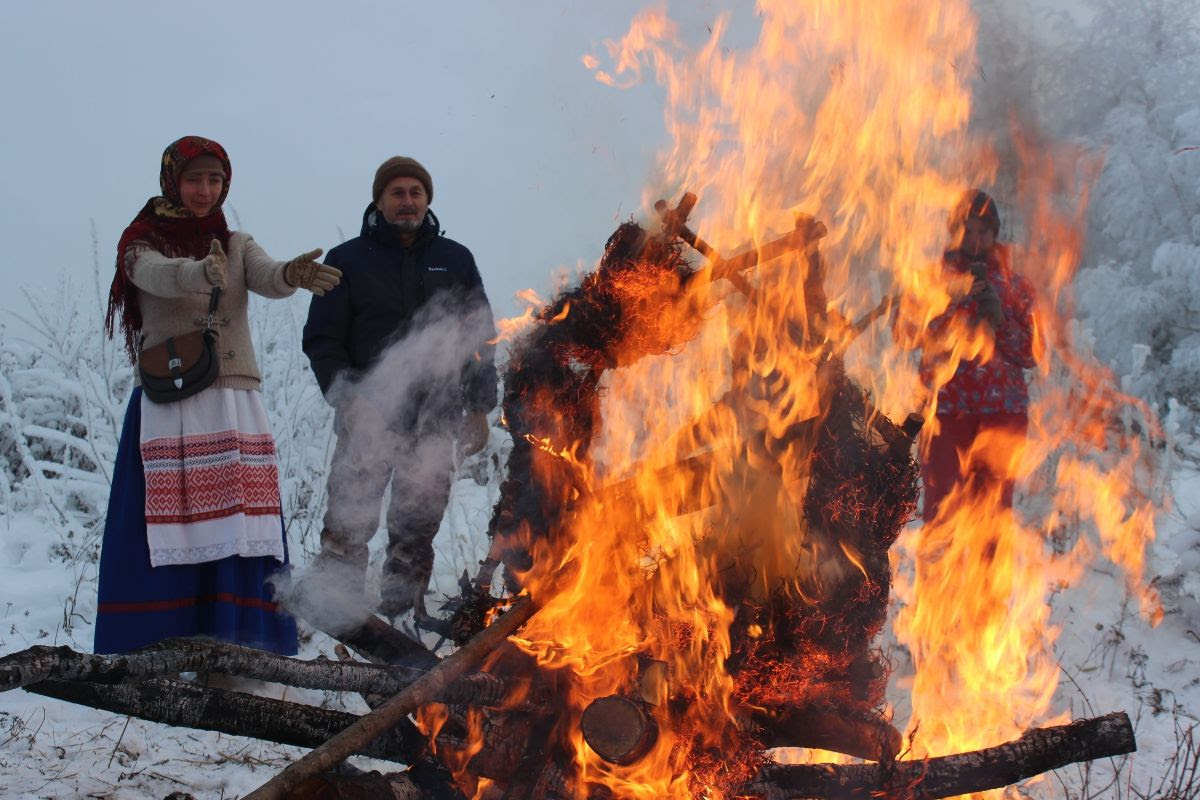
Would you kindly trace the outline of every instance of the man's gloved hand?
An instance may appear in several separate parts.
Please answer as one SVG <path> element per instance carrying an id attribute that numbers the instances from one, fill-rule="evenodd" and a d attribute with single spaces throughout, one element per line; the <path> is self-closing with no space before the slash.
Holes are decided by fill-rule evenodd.
<path id="1" fill-rule="evenodd" d="M 486 414 L 481 412 L 472 412 L 465 416 L 458 443 L 458 450 L 460 457 L 466 457 L 480 452 L 488 442 L 490 431 Z"/>
<path id="2" fill-rule="evenodd" d="M 968 267 L 974 278 L 969 294 L 970 299 L 974 300 L 979 311 L 979 316 L 990 324 L 994 329 L 999 327 L 1005 320 L 1002 301 L 994 287 L 986 278 L 986 263 L 981 261 L 971 263 Z"/>
<path id="3" fill-rule="evenodd" d="M 310 290 L 314 295 L 321 295 L 339 285 L 342 274 L 340 270 L 316 261 L 323 251 L 319 248 L 291 259 L 284 265 L 284 280 L 291 286 Z"/>
<path id="4" fill-rule="evenodd" d="M 210 286 L 225 288 L 227 273 L 227 259 L 219 240 L 214 238 L 211 243 L 209 255 L 202 260 L 205 277 Z"/>

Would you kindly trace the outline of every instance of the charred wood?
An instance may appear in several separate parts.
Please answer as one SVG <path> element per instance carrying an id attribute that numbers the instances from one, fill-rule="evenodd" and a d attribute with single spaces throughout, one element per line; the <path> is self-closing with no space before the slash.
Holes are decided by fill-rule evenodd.
<path id="1" fill-rule="evenodd" d="M 439 702 L 484 708 L 524 711 L 549 711 L 552 700 L 546 691 L 534 689 L 531 678 L 501 677 L 488 673 L 471 673 L 458 678 L 439 695 Z"/>
<path id="2" fill-rule="evenodd" d="M 553 797 L 544 784 L 550 777 L 561 775 L 561 771 L 554 764 L 549 749 L 552 730 L 556 721 L 551 717 L 543 717 L 536 720 L 533 725 L 522 756 L 514 773 L 514 778 L 508 785 L 501 800 L 524 800 L 535 797 Z M 562 781 L 566 786 L 571 783 L 564 776 Z"/>
<path id="3" fill-rule="evenodd" d="M 290 796 L 289 800 L 411 800 L 468 800 L 453 786 L 453 778 L 447 771 L 427 760 L 422 760 L 403 772 L 380 773 L 376 771 L 363 772 L 350 768 L 316 776 L 301 784 Z"/>
<path id="4" fill-rule="evenodd" d="M 1080 720 L 1067 725 L 1029 730 L 1017 740 L 983 750 L 916 761 L 899 761 L 880 764 L 843 765 L 825 764 L 803 765 L 773 765 L 763 769 L 755 780 L 740 789 L 741 795 L 782 800 L 786 798 L 836 798 L 840 800 L 866 800 L 882 796 L 926 799 L 950 797 L 1012 785 L 1022 780 L 1074 763 L 1125 754 L 1136 750 L 1136 743 L 1128 717 L 1123 711 L 1096 718 Z"/>
<path id="5" fill-rule="evenodd" d="M 374 692 L 366 691 L 359 694 L 367 704 L 369 708 L 373 710 L 386 701 L 387 696 Z M 345 645 L 339 642 L 335 646 L 334 651 L 340 663 L 356 663 L 353 656 Z"/>
<path id="6" fill-rule="evenodd" d="M 595 699 L 584 711 L 580 721 L 581 732 L 588 745 L 604 760 L 619 765 L 627 765 L 636 762 L 649 752 L 657 740 L 658 729 L 653 717 L 645 706 L 629 698 L 614 695 Z"/>
<path id="7" fill-rule="evenodd" d="M 530 715 L 511 712 L 496 714 L 460 708 L 450 712 L 453 725 L 448 724 L 437 737 L 438 753 L 454 752 L 466 754 L 478 747 L 478 752 L 469 758 L 470 773 L 474 775 L 500 781 L 507 781 L 512 778 L 520 763 L 533 730 L 533 720 Z M 482 727 L 482 746 L 473 741 L 470 735 L 472 714 L 477 715 L 475 724 Z"/>
<path id="8" fill-rule="evenodd" d="M 337 645 L 338 661 L 323 659 L 304 661 L 236 645 L 204 639 L 173 638 L 131 654 L 111 655 L 81 653 L 65 647 L 36 646 L 0 658 L 0 691 L 6 691 L 50 680 L 110 685 L 132 683 L 154 678 L 172 679 L 182 672 L 207 672 L 258 679 L 300 688 L 353 692 L 362 695 L 372 708 L 412 683 L 425 672 L 414 668 L 354 661 L 343 645 Z M 527 711 L 544 710 L 551 701 L 545 692 L 532 693 L 529 678 L 503 678 L 487 673 L 469 673 L 450 683 L 438 698 L 438 702 L 486 708 L 504 708 Z"/>
<path id="9" fill-rule="evenodd" d="M 878 762 L 892 761 L 903 748 L 903 737 L 887 720 L 878 715 L 862 715 L 839 713 L 831 709 L 807 707 L 755 712 L 752 719 L 764 732 L 759 738 L 765 748 L 788 747 L 801 747 L 826 750 Z"/>
<path id="10" fill-rule="evenodd" d="M 348 629 L 325 632 L 349 646 L 365 657 L 375 662 L 412 668 L 425 672 L 436 666 L 441 660 L 422 644 L 407 636 L 374 615 L 370 615 L 360 623 Z"/>

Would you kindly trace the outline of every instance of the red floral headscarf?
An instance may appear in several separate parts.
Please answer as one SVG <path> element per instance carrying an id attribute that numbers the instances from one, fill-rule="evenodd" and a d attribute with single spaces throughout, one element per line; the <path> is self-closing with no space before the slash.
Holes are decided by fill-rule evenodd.
<path id="1" fill-rule="evenodd" d="M 215 237 L 227 251 L 230 233 L 221 207 L 228 194 L 232 173 L 231 163 L 223 147 L 216 142 L 199 136 L 186 136 L 170 144 L 163 153 L 160 171 L 161 196 L 151 197 L 123 233 L 118 243 L 116 265 L 105 322 L 106 333 L 111 337 L 114 332 L 114 323 L 119 313 L 127 352 L 132 363 L 137 361 L 138 334 L 143 326 L 137 288 L 131 284 L 125 259 L 126 252 L 133 244 L 144 245 L 169 257 L 204 258 L 208 253 Z M 220 162 L 225 178 L 221 193 L 212 211 L 204 217 L 197 217 L 183 206 L 179 188 L 179 181 L 187 164 L 200 156 L 213 156 Z"/>

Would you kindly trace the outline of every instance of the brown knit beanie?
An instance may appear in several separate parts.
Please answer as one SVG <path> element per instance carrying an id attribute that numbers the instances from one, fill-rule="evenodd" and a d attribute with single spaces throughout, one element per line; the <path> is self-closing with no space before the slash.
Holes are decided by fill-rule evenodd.
<path id="1" fill-rule="evenodd" d="M 392 180 L 398 177 L 410 177 L 418 180 L 424 185 L 430 204 L 433 197 L 433 188 L 430 173 L 418 162 L 414 159 L 402 156 L 396 156 L 388 159 L 377 169 L 373 184 L 373 200 L 377 203 L 383 191 Z"/>

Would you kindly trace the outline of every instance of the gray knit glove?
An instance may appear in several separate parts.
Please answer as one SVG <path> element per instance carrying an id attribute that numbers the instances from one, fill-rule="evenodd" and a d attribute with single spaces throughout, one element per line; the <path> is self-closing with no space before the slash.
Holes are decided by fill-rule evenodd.
<path id="1" fill-rule="evenodd" d="M 205 278 L 210 286 L 225 288 L 227 273 L 227 258 L 218 239 L 213 239 L 209 255 L 202 260 Z"/>
<path id="2" fill-rule="evenodd" d="M 342 272 L 338 269 L 314 260 L 322 254 L 322 249 L 318 248 L 288 261 L 284 267 L 284 279 L 289 285 L 310 290 L 314 295 L 321 295 L 339 285 Z"/>

